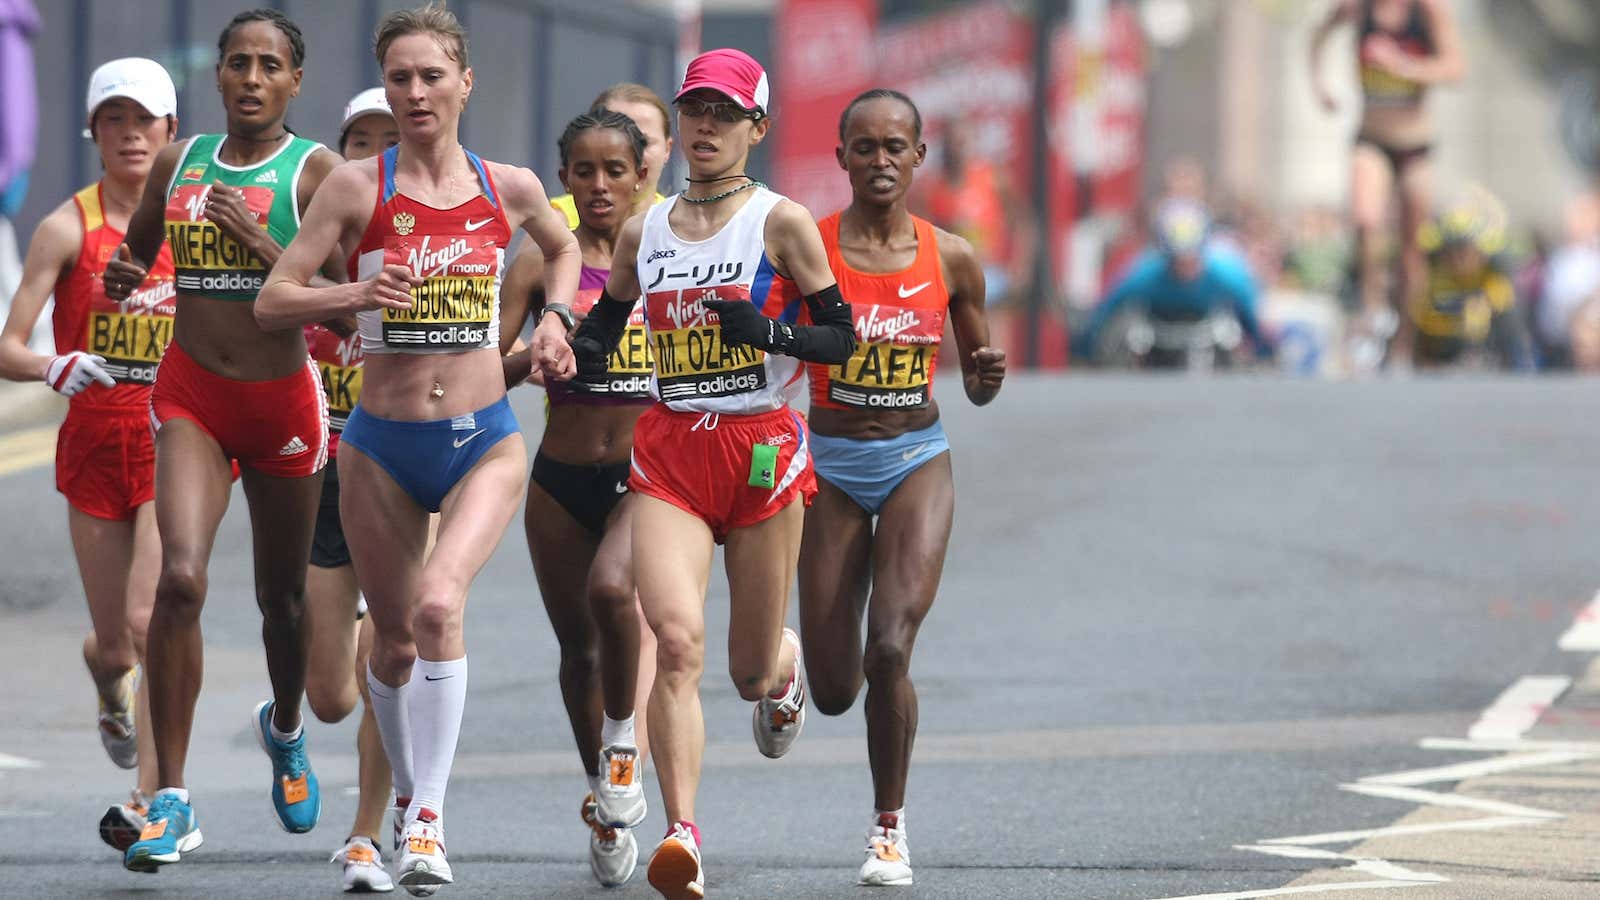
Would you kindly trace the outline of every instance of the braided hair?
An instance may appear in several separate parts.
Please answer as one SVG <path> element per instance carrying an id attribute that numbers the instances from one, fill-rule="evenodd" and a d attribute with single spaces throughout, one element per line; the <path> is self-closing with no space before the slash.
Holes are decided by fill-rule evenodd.
<path id="1" fill-rule="evenodd" d="M 633 152 L 636 167 L 642 164 L 642 155 L 648 141 L 633 119 L 624 114 L 600 106 L 578 116 L 569 122 L 558 141 L 558 147 L 562 167 L 568 166 L 571 146 L 580 135 L 587 131 L 599 129 L 613 129 L 621 132 L 628 141 Z"/>
<path id="2" fill-rule="evenodd" d="M 239 13 L 225 26 L 218 39 L 219 62 L 225 54 L 227 46 L 238 29 L 252 22 L 267 22 L 282 32 L 290 44 L 292 68 L 302 68 L 305 57 L 305 46 L 303 36 L 299 27 L 283 13 L 274 9 L 258 8 Z"/>

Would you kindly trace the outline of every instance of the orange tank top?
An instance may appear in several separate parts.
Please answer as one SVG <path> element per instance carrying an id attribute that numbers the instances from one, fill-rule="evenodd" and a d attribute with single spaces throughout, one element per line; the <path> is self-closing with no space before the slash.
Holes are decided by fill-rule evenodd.
<path id="1" fill-rule="evenodd" d="M 841 365 L 807 364 L 813 408 L 887 410 L 923 408 L 931 404 L 931 389 L 949 301 L 934 230 L 930 222 L 913 216 L 917 245 L 916 257 L 909 268 L 893 273 L 863 273 L 848 266 L 839 247 L 840 212 L 818 222 L 831 269 L 853 313 L 858 344 L 851 358 Z"/>
<path id="2" fill-rule="evenodd" d="M 98 182 L 81 189 L 74 197 L 83 230 L 82 249 L 72 269 L 56 283 L 53 329 L 58 354 L 78 349 L 106 358 L 105 369 L 118 383 L 110 389 L 93 383 L 70 400 L 75 407 L 139 407 L 146 406 L 158 364 L 171 337 L 175 310 L 174 268 L 169 247 L 164 243 L 146 278 L 124 301 L 112 301 L 104 292 L 103 273 L 125 236 L 105 220 L 101 186 Z"/>

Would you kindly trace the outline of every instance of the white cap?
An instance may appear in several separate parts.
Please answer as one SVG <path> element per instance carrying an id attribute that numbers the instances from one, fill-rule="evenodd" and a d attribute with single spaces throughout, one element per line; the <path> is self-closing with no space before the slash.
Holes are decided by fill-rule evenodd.
<path id="1" fill-rule="evenodd" d="M 339 130 L 341 139 L 354 121 L 368 114 L 381 113 L 392 117 L 393 113 L 387 101 L 384 87 L 375 87 L 363 91 L 350 100 L 345 108 L 343 120 Z"/>
<path id="2" fill-rule="evenodd" d="M 98 67 L 91 76 L 86 100 L 87 114 L 91 119 L 99 106 L 108 100 L 119 97 L 128 98 L 140 104 L 148 112 L 157 117 L 173 116 L 177 110 L 175 87 L 167 71 L 157 62 L 148 58 L 130 57 L 113 60 Z"/>

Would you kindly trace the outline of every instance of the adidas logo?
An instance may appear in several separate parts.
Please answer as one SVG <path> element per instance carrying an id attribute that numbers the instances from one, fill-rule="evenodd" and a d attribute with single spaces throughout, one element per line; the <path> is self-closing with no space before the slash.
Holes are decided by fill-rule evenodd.
<path id="1" fill-rule="evenodd" d="M 261 173 L 256 177 L 255 182 L 259 184 L 277 184 L 279 180 L 277 170 L 271 169 Z"/>
<path id="2" fill-rule="evenodd" d="M 292 456 L 307 452 L 309 448 L 297 434 L 279 451 L 279 456 Z"/>

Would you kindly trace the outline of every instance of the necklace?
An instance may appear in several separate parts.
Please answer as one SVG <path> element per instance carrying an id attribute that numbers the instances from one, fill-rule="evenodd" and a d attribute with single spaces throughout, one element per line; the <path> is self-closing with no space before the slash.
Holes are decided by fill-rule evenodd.
<path id="1" fill-rule="evenodd" d="M 706 197 L 696 198 L 690 197 L 685 194 L 681 198 L 686 202 L 698 204 L 710 203 L 723 199 L 754 187 L 767 187 L 763 182 L 752 180 L 744 184 L 721 193 Z"/>

